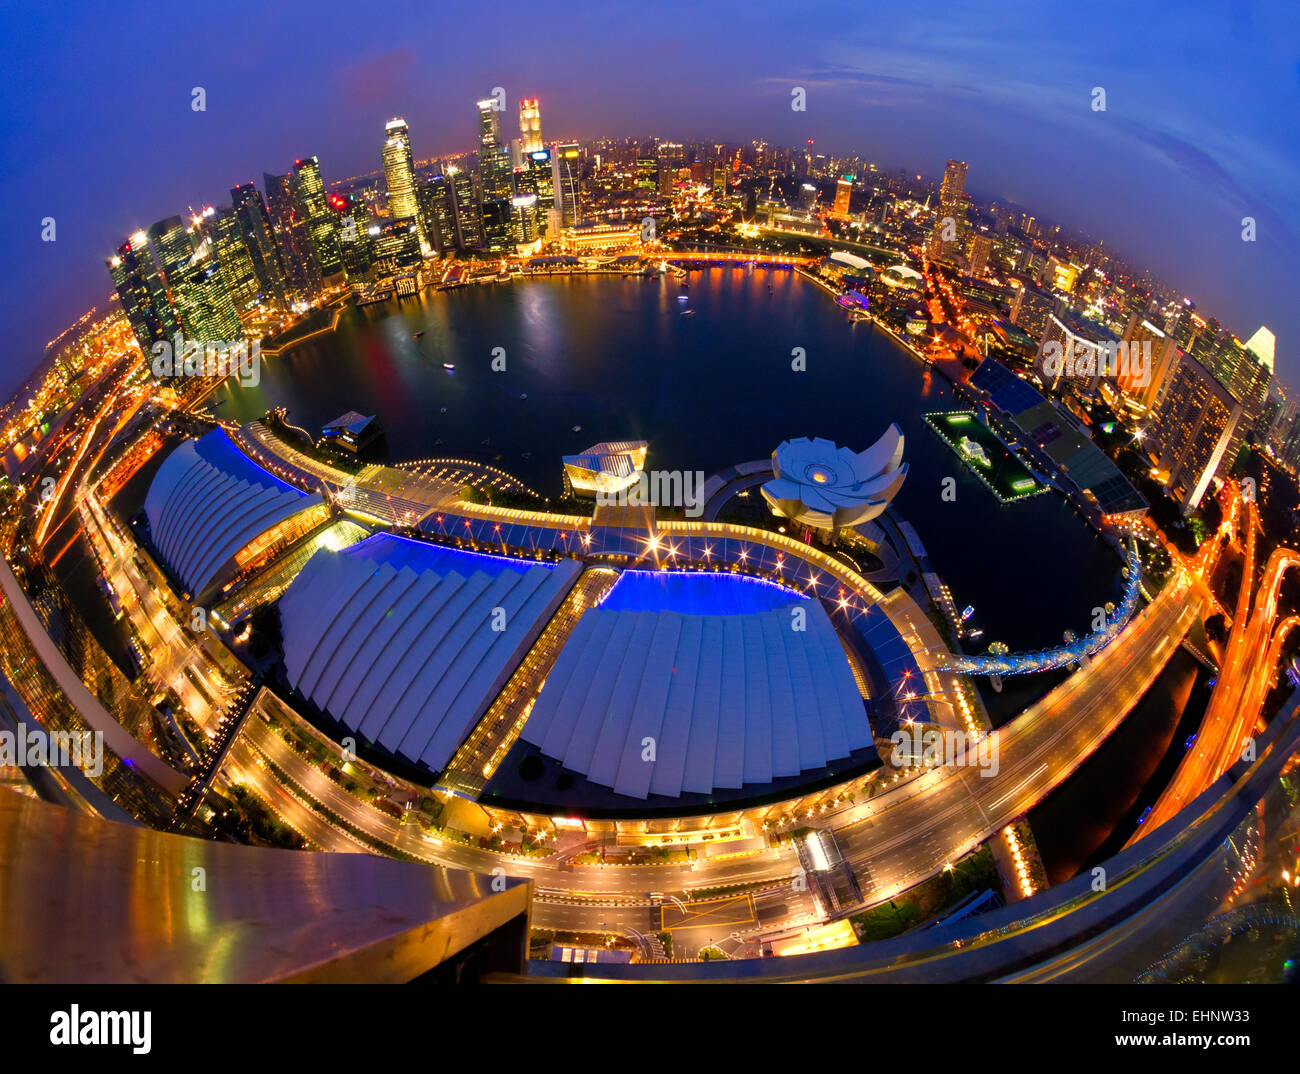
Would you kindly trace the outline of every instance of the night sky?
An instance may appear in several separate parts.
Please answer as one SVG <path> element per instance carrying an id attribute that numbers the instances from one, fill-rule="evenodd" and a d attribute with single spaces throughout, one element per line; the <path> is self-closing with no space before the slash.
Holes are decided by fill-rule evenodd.
<path id="1" fill-rule="evenodd" d="M 522 95 L 539 96 L 546 140 L 607 135 L 800 144 L 813 137 L 820 153 L 855 152 L 883 166 L 938 176 L 948 156 L 969 161 L 968 189 L 980 200 L 1011 200 L 1050 220 L 1084 229 L 1178 288 L 1244 338 L 1266 322 L 1278 335 L 1278 372 L 1287 383 L 1300 381 L 1300 310 L 1295 262 L 1300 236 L 1296 182 L 1300 148 L 1300 24 L 1294 3 L 1012 1 L 993 4 L 739 3 L 498 4 L 273 2 L 188 5 L 25 1 L 0 10 L 5 56 L 0 92 L 0 139 L 9 208 L 0 217 L 6 260 L 3 312 L 8 330 L 0 393 L 7 397 L 41 358 L 46 341 L 112 292 L 103 259 L 130 231 L 193 205 L 228 202 L 231 185 L 287 169 L 295 157 L 318 154 L 327 182 L 377 169 L 385 120 L 401 113 L 409 123 L 417 159 L 474 148 L 477 100 L 502 85 L 510 103 L 502 128 L 515 136 L 514 105 Z M 1241 241 L 1241 218 L 1257 219 L 1258 242 Z M 790 110 L 793 86 L 807 88 L 807 111 Z M 41 242 L 41 219 L 57 220 L 57 242 Z M 1091 110 L 1091 90 L 1105 87 L 1107 111 Z M 207 111 L 190 109 L 194 86 L 206 89 Z"/>

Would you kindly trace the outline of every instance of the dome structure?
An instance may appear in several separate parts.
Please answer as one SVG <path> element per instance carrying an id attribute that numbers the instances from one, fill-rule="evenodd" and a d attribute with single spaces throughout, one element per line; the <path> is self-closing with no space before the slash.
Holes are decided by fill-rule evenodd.
<path id="1" fill-rule="evenodd" d="M 761 494 L 775 513 L 812 528 L 834 530 L 860 524 L 880 515 L 900 489 L 908 469 L 902 462 L 904 439 L 900 426 L 894 423 L 876 443 L 859 454 L 823 438 L 785 440 L 772 455 L 774 478 L 762 486 Z"/>

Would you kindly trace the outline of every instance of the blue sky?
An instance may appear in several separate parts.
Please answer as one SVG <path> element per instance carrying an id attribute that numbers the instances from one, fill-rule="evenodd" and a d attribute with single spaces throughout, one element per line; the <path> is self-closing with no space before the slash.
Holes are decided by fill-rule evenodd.
<path id="1" fill-rule="evenodd" d="M 59 5 L 10 2 L 0 14 L 6 49 L 0 92 L 0 143 L 10 207 L 0 218 L 7 258 L 0 300 L 8 329 L 0 391 L 8 396 L 39 359 L 45 342 L 111 292 L 103 258 L 128 232 L 193 204 L 228 201 L 228 187 L 316 153 L 328 181 L 377 168 L 383 124 L 393 113 L 407 117 L 418 158 L 472 147 L 476 99 L 503 85 L 509 97 L 539 96 L 547 138 L 640 135 L 799 144 L 811 137 L 828 152 L 857 152 L 886 166 L 937 174 L 949 155 L 969 161 L 968 185 L 978 196 L 1012 200 L 1052 219 L 1081 227 L 1177 287 L 1243 337 L 1265 322 L 1278 334 L 1278 374 L 1300 385 L 1295 253 L 1300 247 L 1300 204 L 1295 195 L 1300 148 L 1300 24 L 1294 3 L 1025 2 L 916 5 L 725 3 L 446 5 L 389 0 L 378 8 L 330 3 L 110 4 L 70 1 Z M 1258 242 L 1241 242 L 1242 216 L 1258 220 Z M 791 87 L 807 88 L 807 111 L 790 110 Z M 41 219 L 57 220 L 57 242 L 41 242 Z M 206 112 L 189 108 L 193 86 L 207 90 Z M 1091 111 L 1091 90 L 1105 87 L 1107 111 Z"/>

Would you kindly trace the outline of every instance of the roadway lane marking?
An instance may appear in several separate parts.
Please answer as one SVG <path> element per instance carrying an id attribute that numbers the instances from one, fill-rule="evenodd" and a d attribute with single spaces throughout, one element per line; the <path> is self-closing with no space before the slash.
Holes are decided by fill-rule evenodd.
<path id="1" fill-rule="evenodd" d="M 996 808 L 1008 799 L 1014 796 L 1025 786 L 1050 767 L 1046 761 L 1028 776 L 1023 779 L 1013 788 L 1005 794 L 991 803 L 991 808 Z"/>

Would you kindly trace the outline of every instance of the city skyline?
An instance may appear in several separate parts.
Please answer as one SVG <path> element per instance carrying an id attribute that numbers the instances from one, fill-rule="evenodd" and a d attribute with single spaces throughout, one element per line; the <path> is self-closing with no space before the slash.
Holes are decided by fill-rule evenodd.
<path id="1" fill-rule="evenodd" d="M 324 68 L 315 56 L 313 91 L 276 85 L 299 60 L 253 80 L 277 107 L 250 112 L 234 73 L 197 71 L 190 81 L 205 88 L 207 111 L 191 112 L 191 85 L 176 84 L 174 109 L 165 110 L 155 88 L 144 101 L 121 101 L 109 126 L 95 97 L 56 79 L 40 89 L 30 76 L 7 87 L 12 168 L 29 215 L 10 214 L 4 224 L 19 245 L 39 241 L 41 219 L 54 216 L 58 241 L 37 247 L 41 259 L 6 291 L 5 301 L 23 309 L 3 390 L 10 393 L 40 360 L 43 345 L 105 295 L 95 264 L 126 235 L 156 219 L 167 205 L 219 204 L 221 192 L 265 170 L 280 172 L 298 155 L 316 154 L 328 183 L 379 168 L 374 127 L 397 114 L 407 119 L 416 160 L 472 149 L 477 137 L 465 100 L 504 87 L 506 136 L 514 138 L 519 98 L 540 98 L 546 139 L 659 136 L 796 145 L 813 136 L 819 149 L 935 176 L 935 159 L 956 158 L 971 164 L 972 190 L 980 199 L 1011 201 L 1103 240 L 1125 258 L 1183 292 L 1243 337 L 1265 322 L 1278 334 L 1278 377 L 1293 380 L 1292 341 L 1300 337 L 1289 302 L 1285 268 L 1299 228 L 1283 194 L 1296 143 L 1294 112 L 1278 105 L 1300 88 L 1294 69 L 1284 85 L 1280 65 L 1295 31 L 1276 23 L 1276 6 L 1239 7 L 1182 31 L 1187 50 L 1250 58 L 1251 79 L 1204 83 L 1169 94 L 1175 61 L 1154 57 L 1139 77 L 1121 52 L 1098 51 L 1094 75 L 1083 76 L 1076 52 L 1061 75 L 1038 87 L 1001 73 L 1033 51 L 1033 38 L 993 18 L 941 77 L 935 70 L 941 56 L 958 54 L 952 31 L 972 32 L 972 12 L 954 11 L 942 32 L 916 16 L 891 25 L 891 44 L 876 44 L 852 58 L 853 19 L 835 39 L 797 51 L 823 62 L 795 64 L 773 58 L 761 28 L 742 17 L 729 24 L 736 47 L 752 49 L 753 63 L 723 79 L 691 60 L 699 45 L 689 34 L 627 43 L 613 17 L 587 12 L 593 28 L 615 41 L 626 79 L 602 84 L 599 57 L 591 58 L 590 80 L 560 78 L 536 65 L 522 45 L 518 63 L 464 70 L 440 68 L 430 94 L 427 62 L 411 47 L 350 36 L 327 41 Z M 88 194 L 78 169 L 57 168 L 50 145 L 29 143 L 32 109 L 55 119 L 102 165 Z M 159 160 L 127 152 L 127 142 L 97 132 L 120 129 L 126 124 L 167 124 L 169 152 Z M 108 26 L 78 13 L 83 34 L 94 26 L 105 49 L 146 15 L 128 12 Z M 637 69 L 662 72 L 670 88 L 647 101 L 634 87 Z M 30 15 L 14 34 L 30 42 L 57 27 Z M 1155 32 L 1158 16 L 1133 14 L 1134 36 Z M 792 112 L 789 93 L 798 85 L 808 92 L 807 112 Z M 1092 112 L 1090 93 L 1098 84 L 1108 90 L 1106 112 Z M 1241 218 L 1256 217 L 1257 242 L 1241 242 Z M 974 71 L 985 81 L 977 93 L 962 81 Z M 984 121 L 972 128 L 969 116 L 979 107 Z M 802 43 L 808 31 L 791 27 L 793 39 Z"/>

